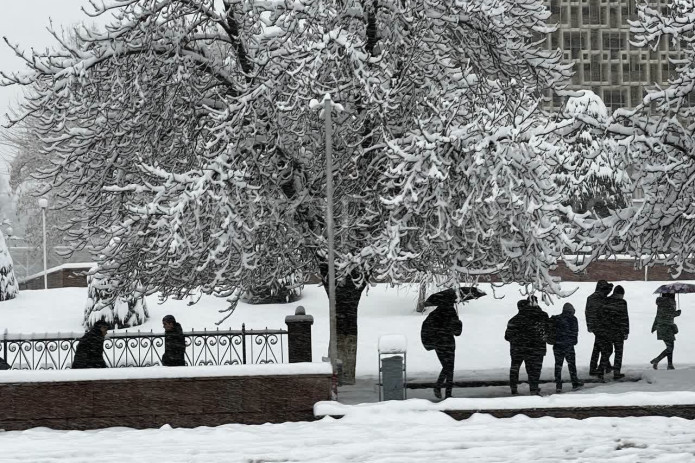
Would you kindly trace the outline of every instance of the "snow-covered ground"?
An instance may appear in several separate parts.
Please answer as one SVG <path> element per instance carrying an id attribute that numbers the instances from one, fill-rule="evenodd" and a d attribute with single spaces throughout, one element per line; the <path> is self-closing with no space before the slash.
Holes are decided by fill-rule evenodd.
<path id="1" fill-rule="evenodd" d="M 359 311 L 359 335 L 357 375 L 363 378 L 377 377 L 378 371 L 378 341 L 380 336 L 395 333 L 405 335 L 408 343 L 407 362 L 408 377 L 412 379 L 430 379 L 437 375 L 440 367 L 434 352 L 423 350 L 418 333 L 425 316 L 414 311 L 417 295 L 417 287 L 410 285 L 392 288 L 387 285 L 376 285 L 363 295 Z M 458 312 L 463 322 L 463 333 L 457 340 L 456 379 L 492 378 L 505 379 L 509 364 L 509 345 L 504 339 L 505 324 L 516 312 L 516 302 L 520 297 L 519 286 L 513 285 L 493 289 L 490 285 L 481 285 L 487 296 L 464 304 Z M 64 288 L 51 290 L 21 291 L 17 299 L 0 302 L 0 332 L 6 329 L 9 333 L 82 332 L 83 306 L 87 298 L 86 288 Z M 313 318 L 313 355 L 316 362 L 326 355 L 328 344 L 328 304 L 323 288 L 312 285 L 305 287 L 302 299 L 292 304 L 250 305 L 241 303 L 233 314 L 219 328 L 240 329 L 243 322 L 248 329 L 285 328 L 285 316 L 294 314 L 295 306 L 302 305 Z M 625 342 L 624 369 L 630 372 L 641 372 L 650 367 L 649 361 L 665 347 L 650 331 L 656 308 L 654 291 L 662 282 L 634 282 L 613 282 L 625 286 L 630 318 L 630 338 Z M 148 298 L 150 320 L 137 329 L 163 332 L 160 319 L 167 314 L 174 314 L 185 330 L 217 329 L 216 323 L 225 315 L 218 312 L 226 306 L 226 300 L 204 295 L 197 305 L 188 306 L 188 301 L 168 300 L 161 304 L 155 295 Z M 580 339 L 576 348 L 579 371 L 586 373 L 594 337 L 585 331 L 584 308 L 586 297 L 594 291 L 595 283 L 564 283 L 567 289 L 578 288 L 572 297 L 554 301 L 553 305 L 540 304 L 550 315 L 560 313 L 562 305 L 568 301 L 574 304 L 580 327 Z M 695 364 L 695 294 L 679 296 L 683 315 L 675 320 L 680 328 L 673 358 L 677 368 Z M 543 377 L 552 377 L 552 348 L 548 347 Z"/>
<path id="2" fill-rule="evenodd" d="M 496 419 L 486 415 L 476 415 L 465 421 L 455 421 L 442 413 L 431 411 L 410 412 L 366 410 L 340 419 L 325 418 L 319 421 L 253 426 L 232 424 L 213 428 L 136 430 L 121 428 L 82 432 L 72 431 L 53 431 L 40 428 L 22 432 L 0 433 L 0 462 L 27 463 L 81 462 L 120 463 L 124 462 L 253 463 L 267 462 L 382 463 L 521 462 L 554 463 L 568 461 L 585 463 L 606 462 L 653 462 L 686 463 L 695 461 L 695 428 L 691 421 L 673 418 L 594 418 L 582 420 L 516 417 L 509 419 Z"/>
<path id="3" fill-rule="evenodd" d="M 631 335 L 625 346 L 625 372 L 644 378 L 640 381 L 589 385 L 577 393 L 546 397 L 509 397 L 507 387 L 455 389 L 453 400 L 435 404 L 416 399 L 403 403 L 351 406 L 343 419 L 325 418 L 316 422 L 251 426 L 231 424 L 214 428 L 136 430 L 120 428 L 84 432 L 35 429 L 29 431 L 0 433 L 0 462 L 112 461 L 175 462 L 272 462 L 280 461 L 327 462 L 446 462 L 455 461 L 498 462 L 614 461 L 619 462 L 695 462 L 695 429 L 690 421 L 674 418 L 595 418 L 584 420 L 518 417 L 500 420 L 482 414 L 460 423 L 435 410 L 440 408 L 499 407 L 519 407 L 538 402 L 550 405 L 653 403 L 689 403 L 695 387 L 695 344 L 691 341 L 695 328 L 695 294 L 680 297 L 683 314 L 677 321 L 680 327 L 675 354 L 676 371 L 653 371 L 648 363 L 664 346 L 649 332 L 655 311 L 654 293 L 660 282 L 623 282 L 630 311 Z M 364 295 L 359 310 L 358 385 L 341 388 L 339 399 L 345 403 L 373 402 L 378 394 L 374 385 L 378 370 L 377 340 L 384 334 L 404 334 L 408 341 L 407 365 L 409 379 L 434 379 L 440 368 L 434 353 L 425 351 L 419 343 L 419 328 L 425 316 L 414 311 L 417 289 L 413 286 L 394 288 L 379 284 Z M 489 295 L 460 307 L 464 330 L 457 342 L 456 379 L 506 379 L 509 360 L 508 344 L 502 339 L 507 320 L 515 314 L 519 288 L 510 286 L 494 290 L 488 285 L 482 285 Z M 67 288 L 44 291 L 22 291 L 17 299 L 0 303 L 0 328 L 12 333 L 80 331 L 86 288 Z M 288 305 L 240 306 L 221 327 L 237 329 L 244 322 L 248 328 L 284 328 L 284 318 L 302 304 L 315 319 L 313 338 L 315 362 L 326 353 L 328 342 L 327 300 L 323 288 L 308 286 L 300 302 Z M 151 319 L 139 329 L 161 331 L 161 317 L 171 312 L 186 329 L 215 329 L 226 302 L 212 297 L 202 297 L 198 305 L 188 306 L 186 301 L 169 300 L 160 305 L 154 296 L 148 300 Z M 567 287 L 578 287 L 574 296 L 542 307 L 551 314 L 558 313 L 565 301 L 575 304 L 581 328 L 577 356 L 580 373 L 586 374 L 593 339 L 584 329 L 583 309 L 586 297 L 592 292 L 595 284 L 567 283 Z M 543 377 L 552 376 L 552 352 L 548 350 Z M 413 390 L 408 397 L 431 398 L 431 390 Z M 543 390 L 549 392 L 555 387 L 545 386 Z"/>

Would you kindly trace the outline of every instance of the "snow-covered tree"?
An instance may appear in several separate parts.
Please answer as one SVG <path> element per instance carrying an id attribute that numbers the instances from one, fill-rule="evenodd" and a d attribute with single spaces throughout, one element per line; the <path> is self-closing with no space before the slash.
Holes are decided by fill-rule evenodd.
<path id="1" fill-rule="evenodd" d="M 428 273 L 441 275 L 453 284 L 495 272 L 504 281 L 527 283 L 532 290 L 562 292 L 549 272 L 570 240 L 565 231 L 571 224 L 586 228 L 583 217 L 572 212 L 556 191 L 539 133 L 545 124 L 536 108 L 544 90 L 563 87 L 570 73 L 557 51 L 546 51 L 537 38 L 553 30 L 545 22 L 550 15 L 540 0 L 483 0 L 459 2 L 421 0 L 325 1 L 108 0 L 95 6 L 94 15 L 116 15 L 103 33 L 84 29 L 75 43 L 62 39 L 60 50 L 26 56 L 28 73 L 5 77 L 6 82 L 32 86 L 24 110 L 42 121 L 58 201 L 69 210 L 78 198 L 89 219 L 72 227 L 71 237 L 77 247 L 91 243 L 102 269 L 116 284 L 114 291 L 127 294 L 137 278 L 146 290 L 181 296 L 195 289 L 230 297 L 230 311 L 246 289 L 256 285 L 273 285 L 294 275 L 321 272 L 326 280 L 326 211 L 324 123 L 308 103 L 329 93 L 343 108 L 334 114 L 334 172 L 336 191 L 337 319 L 339 352 L 348 383 L 354 378 L 358 303 L 366 284 L 385 279 L 397 282 Z"/>
<path id="2" fill-rule="evenodd" d="M 554 164 L 553 178 L 565 197 L 564 203 L 571 205 L 575 212 L 582 213 L 589 211 L 599 217 L 608 217 L 614 210 L 626 208 L 631 199 L 633 187 L 629 172 L 629 161 L 626 148 L 619 145 L 618 141 L 605 132 L 604 128 L 608 118 L 608 111 L 600 97 L 590 90 L 581 90 L 580 94 L 569 98 L 560 117 L 559 127 L 556 133 L 559 137 L 551 145 L 555 155 L 551 159 Z M 587 119 L 593 120 L 594 124 L 586 123 Z"/>
<path id="3" fill-rule="evenodd" d="M 101 320 L 108 323 L 110 329 L 119 328 L 126 328 L 140 325 L 146 321 L 149 317 L 146 301 L 142 294 L 133 288 L 130 294 L 117 293 L 115 289 L 120 286 L 118 281 L 114 281 L 106 275 L 98 271 L 98 268 L 92 268 L 87 276 L 88 288 L 88 297 L 85 307 L 83 324 L 86 329 L 90 329 L 96 322 Z"/>
<path id="4" fill-rule="evenodd" d="M 681 270 L 695 271 L 693 256 L 695 249 L 695 181 L 695 105 L 695 47 L 695 4 L 690 1 L 672 0 L 664 11 L 651 6 L 646 2 L 638 6 L 638 18 L 631 23 L 633 45 L 656 49 L 661 41 L 669 41 L 672 50 L 680 50 L 680 58 L 675 63 L 677 70 L 666 86 L 655 86 L 649 90 L 642 103 L 635 108 L 617 110 L 607 125 L 608 133 L 620 141 L 630 156 L 629 161 L 635 170 L 633 188 L 641 188 L 644 195 L 643 200 L 611 215 L 595 226 L 593 249 L 594 255 L 613 252 L 630 253 L 647 265 L 658 263 L 669 264 L 677 275 Z"/>
<path id="5" fill-rule="evenodd" d="M 0 301 L 12 299 L 16 297 L 18 293 L 18 285 L 14 273 L 14 268 L 12 259 L 5 241 L 4 235 L 0 231 Z"/>

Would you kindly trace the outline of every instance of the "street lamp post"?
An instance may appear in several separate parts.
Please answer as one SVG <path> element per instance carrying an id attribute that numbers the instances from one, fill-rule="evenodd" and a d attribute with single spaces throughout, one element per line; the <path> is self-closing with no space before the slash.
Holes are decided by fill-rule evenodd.
<path id="1" fill-rule="evenodd" d="M 340 111 L 343 109 L 342 105 L 333 103 L 330 94 L 326 94 L 320 104 L 317 100 L 310 101 L 310 108 L 315 109 L 322 109 L 325 125 L 326 179 L 326 196 L 327 204 L 326 219 L 328 248 L 327 253 L 329 309 L 330 335 L 329 344 L 329 355 L 333 372 L 332 391 L 332 398 L 337 401 L 337 340 L 336 307 L 335 269 L 334 246 L 333 194 L 334 193 L 333 178 L 332 137 L 332 121 L 331 116 L 332 110 Z"/>
<path id="2" fill-rule="evenodd" d="M 43 269 L 44 289 L 47 289 L 47 256 L 46 233 L 46 211 L 48 204 L 47 198 L 41 198 L 37 201 L 42 210 L 43 239 Z"/>

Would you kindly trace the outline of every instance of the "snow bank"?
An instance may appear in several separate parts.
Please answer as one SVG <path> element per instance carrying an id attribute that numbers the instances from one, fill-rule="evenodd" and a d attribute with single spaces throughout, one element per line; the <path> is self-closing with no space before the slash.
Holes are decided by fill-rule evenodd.
<path id="1" fill-rule="evenodd" d="M 331 375 L 332 370 L 330 364 L 324 363 L 295 363 L 291 364 L 264 364 L 217 366 L 155 367 L 64 370 L 6 370 L 0 371 L 0 383 L 46 382 L 147 379 L 182 378 L 223 377 L 254 376 L 318 375 Z"/>
<path id="2" fill-rule="evenodd" d="M 340 416 L 356 414 L 380 414 L 386 412 L 414 412 L 437 411 L 472 410 L 506 410 L 529 409 L 606 407 L 686 405 L 695 405 L 695 391 L 672 391 L 667 393 L 661 392 L 630 392 L 618 394 L 600 393 L 581 395 L 570 394 L 545 397 L 531 396 L 521 396 L 498 398 L 481 398 L 477 399 L 459 398 L 453 398 L 437 403 L 421 399 L 413 399 L 402 401 L 392 401 L 366 404 L 348 405 L 337 402 L 319 402 L 314 407 L 315 416 Z"/>

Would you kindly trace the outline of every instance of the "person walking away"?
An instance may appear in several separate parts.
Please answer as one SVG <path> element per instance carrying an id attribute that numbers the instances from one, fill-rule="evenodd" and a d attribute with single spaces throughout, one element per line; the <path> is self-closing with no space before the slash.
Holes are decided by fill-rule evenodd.
<path id="1" fill-rule="evenodd" d="M 604 306 L 607 298 L 613 287 L 613 284 L 609 283 L 605 280 L 598 280 L 596 285 L 595 292 L 588 297 L 586 303 L 585 314 L 587 330 L 595 336 L 594 343 L 590 360 L 589 371 L 589 375 L 596 376 L 599 374 L 599 361 L 603 361 L 601 354 L 603 344 L 599 335 L 597 335 L 600 325 L 599 315 Z M 610 360 L 608 357 L 604 362 L 608 369 L 611 369 Z"/>
<path id="2" fill-rule="evenodd" d="M 79 341 L 76 348 L 72 365 L 72 369 L 107 368 L 106 364 L 103 357 L 103 346 L 106 335 L 108 331 L 108 325 L 104 320 L 99 320 L 93 326 Z"/>
<path id="3" fill-rule="evenodd" d="M 162 320 L 163 326 L 165 330 L 165 350 L 162 359 L 162 366 L 185 366 L 185 339 L 181 325 L 176 320 L 174 316 L 170 315 L 166 315 Z"/>
<path id="4" fill-rule="evenodd" d="M 675 293 L 666 293 L 656 299 L 657 311 L 651 330 L 652 333 L 656 331 L 658 340 L 662 340 L 666 346 L 665 350 L 661 352 L 658 356 L 650 361 L 654 369 L 658 369 L 658 364 L 665 356 L 668 362 L 667 369 L 671 370 L 675 369 L 673 365 L 673 354 L 675 342 L 675 336 L 678 332 L 678 328 L 674 321 L 674 318 L 681 315 L 681 310 L 676 309 Z"/>
<path id="5" fill-rule="evenodd" d="M 445 387 L 445 399 L 452 396 L 455 359 L 455 336 L 459 336 L 462 332 L 462 323 L 454 307 L 455 301 L 442 300 L 436 308 L 424 321 L 421 330 L 421 340 L 426 350 L 434 350 L 442 367 L 434 389 L 435 398 L 441 398 L 441 388 Z"/>
<path id="6" fill-rule="evenodd" d="M 625 291 L 621 285 L 616 285 L 612 294 L 606 300 L 606 304 L 604 309 L 599 316 L 604 331 L 602 335 L 605 345 L 606 355 L 601 354 L 602 360 L 601 373 L 611 367 L 608 361 L 611 350 L 615 355 L 612 369 L 614 379 L 623 379 L 625 375 L 621 373 L 624 346 L 624 342 L 628 339 L 629 333 L 629 323 L 628 306 L 624 297 Z M 602 373 L 599 378 L 603 378 Z"/>
<path id="7" fill-rule="evenodd" d="M 562 392 L 562 380 L 561 376 L 563 364 L 566 360 L 570 375 L 573 391 L 584 385 L 579 379 L 577 373 L 575 352 L 574 347 L 578 341 L 578 322 L 575 316 L 575 309 L 571 303 L 565 303 L 561 314 L 552 316 L 549 321 L 550 325 L 554 327 L 555 337 L 553 345 L 553 350 L 555 362 L 555 367 L 554 372 L 556 387 L 556 392 Z"/>
<path id="8" fill-rule="evenodd" d="M 523 362 L 527 373 L 531 395 L 540 395 L 539 383 L 543 360 L 546 352 L 546 330 L 549 319 L 547 314 L 538 305 L 532 305 L 529 300 L 521 300 L 517 302 L 518 314 L 509 320 L 505 334 L 505 338 L 510 344 L 511 365 L 510 370 L 510 386 L 512 395 L 518 394 L 518 383 L 519 371 Z"/>

